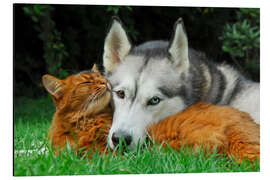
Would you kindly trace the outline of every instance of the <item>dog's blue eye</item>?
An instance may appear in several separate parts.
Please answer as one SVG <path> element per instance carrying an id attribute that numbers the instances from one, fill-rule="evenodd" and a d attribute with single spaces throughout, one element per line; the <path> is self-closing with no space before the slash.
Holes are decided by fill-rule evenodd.
<path id="1" fill-rule="evenodd" d="M 159 97 L 155 96 L 153 97 L 148 101 L 147 105 L 155 105 L 159 104 L 159 103 L 161 100 Z"/>

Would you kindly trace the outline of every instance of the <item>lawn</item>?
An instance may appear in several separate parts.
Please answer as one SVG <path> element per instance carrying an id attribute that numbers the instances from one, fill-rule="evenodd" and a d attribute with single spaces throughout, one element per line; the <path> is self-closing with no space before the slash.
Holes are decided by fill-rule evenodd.
<path id="1" fill-rule="evenodd" d="M 48 143 L 47 136 L 47 132 L 55 110 L 51 99 L 46 97 L 38 99 L 32 99 L 24 97 L 15 97 L 14 120 L 14 176 L 34 176 L 57 175 L 73 175 L 108 174 L 148 174 L 171 173 L 184 173 L 207 172 L 241 172 L 260 171 L 260 167 L 258 163 L 254 163 L 244 162 L 239 165 L 230 160 L 215 153 L 206 155 L 201 152 L 194 154 L 189 152 L 185 149 L 179 152 L 169 149 L 162 149 L 157 146 L 149 147 L 142 150 L 138 150 L 134 153 L 130 152 L 123 154 L 112 155 L 112 154 L 93 155 L 91 161 L 75 154 L 67 147 L 66 151 L 57 156 L 54 155 Z"/>

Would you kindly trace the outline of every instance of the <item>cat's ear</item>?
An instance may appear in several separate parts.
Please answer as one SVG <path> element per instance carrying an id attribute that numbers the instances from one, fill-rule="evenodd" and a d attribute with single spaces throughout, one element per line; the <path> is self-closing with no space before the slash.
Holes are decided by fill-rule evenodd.
<path id="1" fill-rule="evenodd" d="M 63 81 L 53 76 L 47 74 L 42 77 L 42 82 L 45 88 L 54 98 L 58 99 L 63 95 L 64 85 Z"/>
<path id="2" fill-rule="evenodd" d="M 100 72 L 96 64 L 94 64 L 91 70 L 91 72 L 97 73 L 101 73 Z"/>
<path id="3" fill-rule="evenodd" d="M 127 34 L 119 18 L 117 17 L 112 17 L 111 25 L 108 33 L 105 40 L 104 48 L 103 61 L 103 65 L 105 69 L 105 73 L 108 74 L 114 72 L 118 65 L 120 65 L 124 60 L 130 51 L 132 46 L 129 39 Z"/>

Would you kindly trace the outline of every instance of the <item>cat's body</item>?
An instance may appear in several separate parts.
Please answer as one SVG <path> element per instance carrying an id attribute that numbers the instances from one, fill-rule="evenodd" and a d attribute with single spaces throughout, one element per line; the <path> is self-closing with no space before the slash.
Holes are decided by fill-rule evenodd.
<path id="1" fill-rule="evenodd" d="M 89 150 L 102 152 L 106 149 L 107 141 L 107 137 L 112 121 L 112 111 L 108 109 L 108 111 L 98 115 L 94 117 L 85 117 L 85 119 L 81 118 L 83 117 L 78 118 L 78 122 L 69 124 L 65 122 L 61 115 L 57 113 L 55 114 L 53 122 L 50 127 L 49 132 L 49 138 L 53 146 L 57 149 L 58 148 L 62 149 L 66 147 L 67 142 L 77 150 L 84 147 L 83 151 Z"/>
<path id="2" fill-rule="evenodd" d="M 92 71 L 85 71 L 78 74 L 72 75 L 63 80 L 58 79 L 49 75 L 43 75 L 43 83 L 47 91 L 51 94 L 56 107 L 56 111 L 54 115 L 52 123 L 49 130 L 49 139 L 54 147 L 56 147 L 56 153 L 58 148 L 62 149 L 66 147 L 67 142 L 77 150 L 83 148 L 83 151 L 90 150 L 98 150 L 101 152 L 105 150 L 107 142 L 107 137 L 112 121 L 112 109 L 110 105 L 111 95 L 111 88 L 107 81 L 103 78 L 94 65 Z"/>
<path id="3" fill-rule="evenodd" d="M 60 80 L 49 75 L 43 76 L 43 84 L 52 97 L 56 106 L 56 111 L 49 132 L 49 138 L 54 146 L 61 149 L 65 147 L 68 142 L 78 148 L 84 147 L 84 150 L 98 150 L 103 153 L 107 146 L 107 137 L 112 123 L 113 111 L 110 105 L 111 97 L 110 92 L 111 88 L 107 81 L 98 71 L 94 66 L 91 72 L 84 72 L 70 76 L 64 80 Z M 245 157 L 253 161 L 256 157 L 260 157 L 259 127 L 248 114 L 227 106 L 217 106 L 204 103 L 198 103 L 190 107 L 183 112 L 168 117 L 156 124 L 150 126 L 147 131 L 154 141 L 167 143 L 177 150 L 182 146 L 187 144 L 194 147 L 201 145 L 204 147 L 211 148 L 216 145 L 218 152 L 234 156 Z"/>
<path id="4" fill-rule="evenodd" d="M 244 158 L 254 161 L 257 157 L 258 161 L 260 157 L 260 126 L 254 122 L 249 114 L 227 106 L 218 106 L 201 102 L 191 106 L 182 112 L 171 116 L 152 126 L 148 129 L 149 134 L 154 141 L 162 143 L 168 143 L 173 148 L 179 150 L 181 146 L 186 145 L 193 147 L 195 149 L 202 146 L 211 150 L 215 147 L 218 153 L 225 153 L 233 158 L 242 160 Z"/>

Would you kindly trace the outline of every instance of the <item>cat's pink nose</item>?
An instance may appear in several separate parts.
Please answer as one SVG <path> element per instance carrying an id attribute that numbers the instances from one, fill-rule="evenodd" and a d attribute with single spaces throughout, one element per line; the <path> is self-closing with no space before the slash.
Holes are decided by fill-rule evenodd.
<path id="1" fill-rule="evenodd" d="M 112 88 L 109 82 L 106 83 L 107 88 L 108 88 L 111 92 Z"/>

